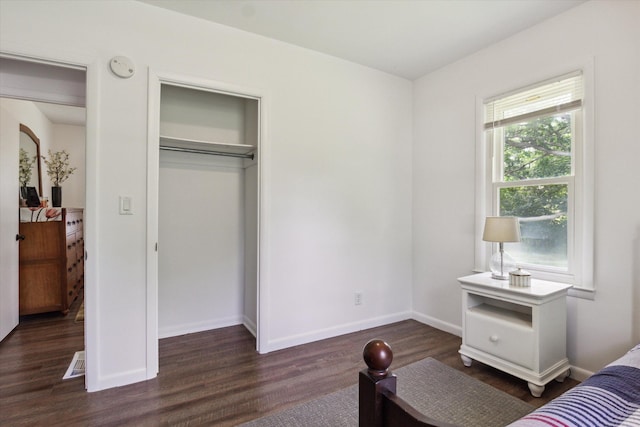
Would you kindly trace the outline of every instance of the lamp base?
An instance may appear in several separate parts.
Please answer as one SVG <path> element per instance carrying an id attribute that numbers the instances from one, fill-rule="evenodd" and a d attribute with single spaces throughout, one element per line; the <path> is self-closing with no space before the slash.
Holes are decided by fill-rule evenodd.
<path id="1" fill-rule="evenodd" d="M 509 280 L 509 272 L 515 270 L 516 264 L 512 257 L 507 253 L 503 251 L 494 253 L 490 261 L 490 269 L 492 273 L 492 278 L 500 280 Z"/>

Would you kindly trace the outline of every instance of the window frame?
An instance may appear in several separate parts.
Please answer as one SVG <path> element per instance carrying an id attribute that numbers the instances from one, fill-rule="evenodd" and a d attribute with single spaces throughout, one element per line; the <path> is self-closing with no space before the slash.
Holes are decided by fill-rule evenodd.
<path id="1" fill-rule="evenodd" d="M 595 290 L 593 280 L 594 238 L 594 149 L 593 138 L 594 116 L 593 58 L 547 75 L 554 77 L 559 77 L 581 71 L 584 89 L 582 105 L 577 114 L 573 113 L 577 120 L 572 120 L 574 136 L 572 147 L 572 175 L 555 178 L 542 178 L 540 182 L 558 182 L 563 180 L 569 184 L 567 213 L 570 217 L 567 232 L 568 271 L 560 272 L 553 268 L 531 269 L 532 276 L 540 279 L 572 284 L 573 288 L 569 291 L 569 295 L 593 299 Z M 499 206 L 498 193 L 500 187 L 520 185 L 528 185 L 535 180 L 510 182 L 493 182 L 495 164 L 493 160 L 494 153 L 493 144 L 486 135 L 496 130 L 484 131 L 484 111 L 487 100 L 494 99 L 496 94 L 518 93 L 550 80 L 530 75 L 528 84 L 518 84 L 515 90 L 511 88 L 499 87 L 484 96 L 476 96 L 476 165 L 475 266 L 474 271 L 488 271 L 489 260 L 497 245 L 481 241 L 485 217 L 497 214 Z"/>

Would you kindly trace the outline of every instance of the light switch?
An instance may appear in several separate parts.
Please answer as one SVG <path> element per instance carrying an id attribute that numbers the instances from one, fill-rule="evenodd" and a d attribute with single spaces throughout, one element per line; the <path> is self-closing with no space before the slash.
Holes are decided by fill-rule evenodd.
<path id="1" fill-rule="evenodd" d="M 128 196 L 120 196 L 119 201 L 119 211 L 120 215 L 131 215 L 133 214 L 132 203 L 132 198 Z"/>

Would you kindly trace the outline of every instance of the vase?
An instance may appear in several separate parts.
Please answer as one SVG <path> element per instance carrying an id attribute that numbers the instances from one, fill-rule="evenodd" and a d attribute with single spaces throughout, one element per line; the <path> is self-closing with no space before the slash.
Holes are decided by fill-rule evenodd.
<path id="1" fill-rule="evenodd" d="M 53 186 L 51 190 L 52 190 L 52 196 L 51 198 L 53 207 L 61 207 L 62 197 L 62 196 L 61 192 L 62 188 L 58 186 Z"/>

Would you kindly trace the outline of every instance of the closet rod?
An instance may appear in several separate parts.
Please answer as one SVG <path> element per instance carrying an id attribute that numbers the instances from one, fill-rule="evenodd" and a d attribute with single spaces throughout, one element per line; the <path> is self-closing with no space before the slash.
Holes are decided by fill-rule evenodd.
<path id="1" fill-rule="evenodd" d="M 253 160 L 254 158 L 254 154 L 229 153 L 225 152 L 204 150 L 195 149 L 187 148 L 183 148 L 164 146 L 159 146 L 160 150 L 182 152 L 186 152 L 190 153 L 203 154 L 223 156 L 230 157 L 245 158 Z"/>

